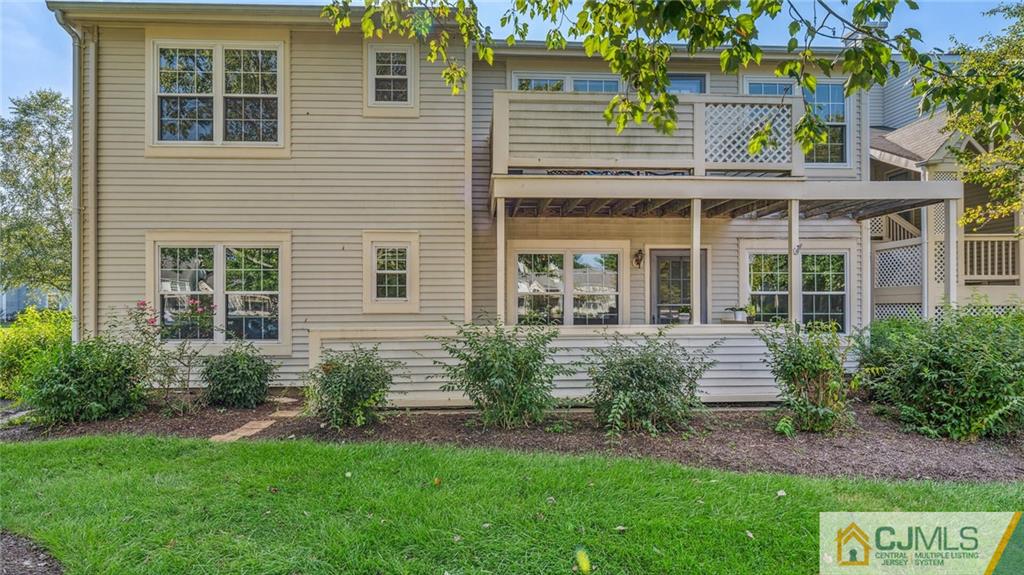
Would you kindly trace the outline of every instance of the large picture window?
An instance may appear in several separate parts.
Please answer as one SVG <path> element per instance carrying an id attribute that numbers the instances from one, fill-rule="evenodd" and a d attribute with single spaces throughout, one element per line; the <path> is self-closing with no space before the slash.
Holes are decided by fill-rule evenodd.
<path id="1" fill-rule="evenodd" d="M 247 145 L 279 144 L 281 139 L 281 61 L 283 49 L 282 44 L 184 43 L 157 41 L 155 45 L 155 141 L 160 144 Z"/>
<path id="2" fill-rule="evenodd" d="M 621 285 L 620 270 L 621 254 L 617 251 L 579 249 L 575 250 L 533 250 L 518 252 L 515 257 L 515 314 L 517 323 L 553 325 L 615 325 L 621 323 Z"/>

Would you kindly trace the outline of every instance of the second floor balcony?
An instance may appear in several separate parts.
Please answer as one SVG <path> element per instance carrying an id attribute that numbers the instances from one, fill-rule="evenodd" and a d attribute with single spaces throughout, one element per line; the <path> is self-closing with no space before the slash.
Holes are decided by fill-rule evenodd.
<path id="1" fill-rule="evenodd" d="M 800 97 L 680 94 L 677 109 L 677 127 L 672 135 L 659 133 L 649 125 L 632 123 L 620 134 L 605 120 L 603 113 L 612 96 L 607 94 L 495 91 L 492 134 L 492 173 L 496 175 L 525 173 L 574 174 L 589 171 L 597 173 L 631 170 L 659 175 L 793 177 L 804 177 L 804 155 L 793 137 L 794 125 L 803 112 L 803 101 Z M 748 151 L 749 139 L 767 123 L 771 124 L 775 146 L 765 146 L 757 155 Z"/>

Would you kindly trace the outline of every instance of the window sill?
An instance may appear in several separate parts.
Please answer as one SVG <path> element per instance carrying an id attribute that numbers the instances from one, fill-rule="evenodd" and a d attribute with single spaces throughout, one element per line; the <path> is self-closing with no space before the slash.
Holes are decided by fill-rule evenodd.
<path id="1" fill-rule="evenodd" d="M 146 158 L 216 159 L 291 159 L 291 151 L 289 147 L 284 145 L 274 146 L 217 145 L 151 145 L 146 146 L 144 154 Z"/>

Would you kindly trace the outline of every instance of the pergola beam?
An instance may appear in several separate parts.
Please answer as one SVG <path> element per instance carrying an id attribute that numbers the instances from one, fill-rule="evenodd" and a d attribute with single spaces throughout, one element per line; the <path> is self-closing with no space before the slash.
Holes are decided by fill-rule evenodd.
<path id="1" fill-rule="evenodd" d="M 935 201 L 921 201 L 915 202 L 898 201 L 881 204 L 867 205 L 865 209 L 852 213 L 853 218 L 859 221 L 908 210 L 924 207 L 936 203 Z"/>
<path id="2" fill-rule="evenodd" d="M 583 200 L 580 198 L 574 198 L 568 200 L 561 205 L 560 211 L 562 216 L 567 216 L 571 214 L 580 204 Z"/>
<path id="3" fill-rule="evenodd" d="M 636 214 L 639 216 L 644 216 L 656 212 L 667 205 L 678 200 L 651 200 L 646 202 L 645 206 Z"/>

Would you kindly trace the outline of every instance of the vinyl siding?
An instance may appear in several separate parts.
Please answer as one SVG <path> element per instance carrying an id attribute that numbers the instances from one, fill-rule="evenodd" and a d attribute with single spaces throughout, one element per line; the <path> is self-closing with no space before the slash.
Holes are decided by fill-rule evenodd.
<path id="1" fill-rule="evenodd" d="M 99 306 L 101 326 L 123 308 L 145 297 L 145 233 L 150 230 L 189 229 L 291 230 L 292 234 L 292 356 L 282 358 L 281 383 L 297 383 L 307 363 L 307 332 L 308 328 L 419 323 L 445 325 L 448 318 L 462 318 L 464 303 L 464 97 L 453 96 L 440 78 L 440 66 L 420 63 L 420 118 L 364 118 L 362 112 L 362 41 L 357 31 L 336 35 L 329 31 L 292 30 L 290 42 L 291 159 L 157 159 L 144 157 L 144 29 L 101 28 L 99 44 Z M 362 232 L 367 229 L 420 231 L 421 314 L 362 314 Z"/>

